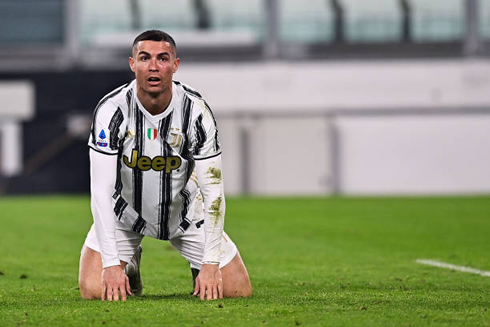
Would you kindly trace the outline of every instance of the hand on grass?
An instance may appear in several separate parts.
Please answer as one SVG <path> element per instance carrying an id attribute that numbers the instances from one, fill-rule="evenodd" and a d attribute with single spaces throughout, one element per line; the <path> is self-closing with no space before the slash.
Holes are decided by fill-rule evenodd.
<path id="1" fill-rule="evenodd" d="M 223 298 L 223 285 L 221 272 L 218 265 L 208 264 L 204 264 L 201 269 L 196 279 L 195 285 L 194 296 L 200 295 L 200 299 L 204 300 L 206 296 L 206 300 L 214 300 Z"/>
<path id="2" fill-rule="evenodd" d="M 127 300 L 127 294 L 132 295 L 129 282 L 129 279 L 124 272 L 121 266 L 112 266 L 107 268 L 103 269 L 101 276 L 101 300 L 104 301 L 106 300 L 111 301 L 119 301 L 119 294 L 120 292 L 122 302 Z"/>

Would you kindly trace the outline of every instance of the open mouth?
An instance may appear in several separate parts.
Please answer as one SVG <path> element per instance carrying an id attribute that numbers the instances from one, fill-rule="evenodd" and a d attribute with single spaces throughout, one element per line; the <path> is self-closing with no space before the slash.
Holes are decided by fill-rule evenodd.
<path id="1" fill-rule="evenodd" d="M 148 80 L 149 84 L 152 85 L 156 85 L 160 83 L 161 79 L 157 77 L 149 77 Z"/>

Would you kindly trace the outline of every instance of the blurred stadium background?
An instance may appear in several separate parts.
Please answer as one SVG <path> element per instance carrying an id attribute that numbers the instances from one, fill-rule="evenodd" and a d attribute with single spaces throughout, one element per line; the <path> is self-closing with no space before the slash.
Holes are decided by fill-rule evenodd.
<path id="1" fill-rule="evenodd" d="M 89 191 L 88 151 L 86 145 L 92 110 L 103 95 L 132 78 L 127 62 L 133 38 L 143 30 L 157 28 L 167 31 L 176 39 L 182 66 L 174 78 L 201 90 L 216 114 L 224 150 L 225 190 L 230 195 L 378 195 L 490 194 L 490 0 L 188 0 L 0 0 L 0 194 L 85 193 Z"/>

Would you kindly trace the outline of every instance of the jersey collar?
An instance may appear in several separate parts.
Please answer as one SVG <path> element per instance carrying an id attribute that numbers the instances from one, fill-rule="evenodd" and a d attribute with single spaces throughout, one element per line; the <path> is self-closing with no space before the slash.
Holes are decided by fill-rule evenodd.
<path id="1" fill-rule="evenodd" d="M 145 116 L 149 119 L 153 121 L 158 121 L 167 116 L 173 111 L 178 100 L 177 88 L 175 84 L 173 82 L 172 89 L 172 97 L 171 101 L 166 109 L 161 113 L 157 115 L 151 115 L 147 110 L 142 104 L 137 96 L 136 83 L 134 83 L 133 88 L 133 95 L 135 99 L 136 103 Z"/>

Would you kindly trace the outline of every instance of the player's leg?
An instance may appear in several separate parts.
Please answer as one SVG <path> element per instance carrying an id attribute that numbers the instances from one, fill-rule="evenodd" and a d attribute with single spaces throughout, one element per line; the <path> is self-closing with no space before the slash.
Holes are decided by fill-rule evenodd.
<path id="1" fill-rule="evenodd" d="M 248 297 L 252 295 L 252 289 L 248 273 L 239 253 L 238 251 L 235 256 L 230 263 L 225 266 L 221 268 L 222 277 L 223 281 L 223 287 L 224 297 Z"/>
<path id="2" fill-rule="evenodd" d="M 79 272 L 79 287 L 82 298 L 87 299 L 101 299 L 101 284 L 102 262 L 99 247 L 93 225 L 88 234 L 81 252 Z M 130 279 L 130 286 L 132 283 L 134 287 L 134 294 L 141 294 L 142 290 L 142 285 L 139 270 L 139 258 L 135 258 L 141 255 L 141 251 L 138 251 L 143 236 L 133 232 L 116 229 L 116 236 L 118 244 L 118 249 L 122 267 L 125 271 Z M 135 274 L 140 282 L 134 282 Z M 133 276 L 129 271 L 129 268 L 131 268 Z M 131 263 L 126 267 L 127 261 Z M 137 267 L 133 266 L 137 263 Z"/>
<path id="3" fill-rule="evenodd" d="M 80 262 L 79 269 L 79 288 L 82 299 L 100 299 L 101 295 L 101 284 L 102 262 L 100 253 L 84 245 L 81 252 Z"/>
<path id="4" fill-rule="evenodd" d="M 132 258 L 124 268 L 124 272 L 125 272 L 129 279 L 130 287 L 132 294 L 136 296 L 141 296 L 143 292 L 143 283 L 141 277 L 140 270 L 140 266 L 142 251 L 142 246 L 140 245 L 137 249 L 135 253 Z"/>
<path id="5" fill-rule="evenodd" d="M 249 277 L 245 266 L 239 254 L 236 246 L 226 233 L 223 231 L 223 238 L 221 246 L 220 267 L 222 274 L 224 297 L 247 297 L 252 295 L 252 289 Z M 203 226 L 197 227 L 193 223 L 184 234 L 170 240 L 171 244 L 177 249 L 190 264 L 194 281 L 197 276 L 201 267 L 204 245 L 204 230 Z"/>
<path id="6" fill-rule="evenodd" d="M 225 266 L 221 268 L 221 270 L 223 281 L 224 297 L 249 297 L 252 293 L 252 289 L 250 280 L 247 271 L 238 251 L 235 256 L 230 263 Z M 193 281 L 193 291 L 195 286 L 195 281 L 200 271 L 199 269 L 195 268 L 191 268 L 191 270 Z M 193 294 L 192 290 L 191 294 Z"/>

